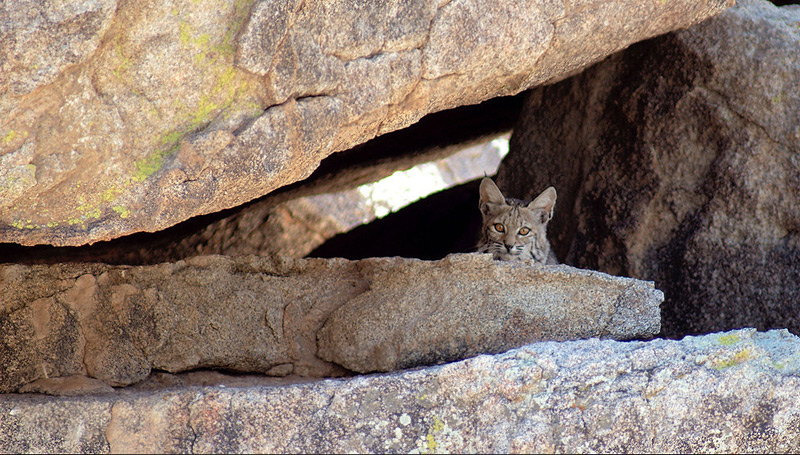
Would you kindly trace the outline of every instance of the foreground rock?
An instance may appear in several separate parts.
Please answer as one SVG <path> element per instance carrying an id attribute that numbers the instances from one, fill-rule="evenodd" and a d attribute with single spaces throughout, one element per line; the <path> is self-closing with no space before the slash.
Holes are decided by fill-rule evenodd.
<path id="1" fill-rule="evenodd" d="M 800 128 L 800 64 L 795 57 L 800 44 L 798 7 L 779 8 L 763 0 L 743 0 L 719 16 L 690 29 L 638 44 L 570 80 L 532 92 L 511 141 L 509 154 L 500 167 L 498 178 L 501 188 L 518 197 L 530 196 L 553 184 L 559 191 L 559 201 L 549 229 L 557 252 L 566 263 L 614 274 L 653 280 L 666 294 L 662 335 L 669 336 L 725 330 L 738 327 L 785 328 L 800 334 L 800 317 L 796 304 L 800 299 Z"/>
<path id="2" fill-rule="evenodd" d="M 486 0 L 361 2 L 356 0 L 316 1 L 239 1 L 205 0 L 151 4 L 106 2 L 91 9 L 71 1 L 42 9 L 29 2 L 9 3 L 0 8 L 0 22 L 14 24 L 0 42 L 3 75 L 0 79 L 0 240 L 24 244 L 81 245 L 140 231 L 157 231 L 194 216 L 236 206 L 308 176 L 325 156 L 409 125 L 429 113 L 519 92 L 529 87 L 563 78 L 634 42 L 699 22 L 732 4 L 732 0 L 674 0 L 669 2 L 589 1 L 572 11 L 559 2 Z"/>
<path id="3" fill-rule="evenodd" d="M 0 286 L 3 290 L 0 320 L 2 372 L 0 391 L 7 392 L 41 379 L 84 375 L 118 387 L 142 380 L 154 369 L 177 372 L 200 368 L 220 368 L 273 375 L 327 376 L 343 374 L 341 366 L 362 371 L 409 367 L 459 359 L 485 352 L 496 352 L 541 339 L 572 339 L 596 336 L 626 339 L 651 336 L 659 331 L 659 306 L 664 296 L 649 283 L 563 267 L 545 268 L 497 263 L 487 255 L 455 255 L 436 262 L 397 258 L 377 258 L 358 261 L 317 259 L 297 260 L 282 258 L 203 256 L 172 264 L 139 267 L 80 264 L 49 266 L 0 266 Z M 326 359 L 317 358 L 317 332 Z M 348 345 L 353 341 L 364 353 L 354 353 Z M 371 347 L 364 345 L 369 336 L 378 337 Z M 386 326 L 390 320 L 404 321 L 402 326 Z M 45 390 L 40 382 L 31 390 Z"/>
<path id="4" fill-rule="evenodd" d="M 795 402 L 800 390 L 800 340 L 783 330 L 760 333 L 747 329 L 675 341 L 623 342 L 593 340 L 538 343 L 495 356 L 484 356 L 426 369 L 278 387 L 252 386 L 213 386 L 143 392 L 126 390 L 75 399 L 27 395 L 0 395 L 0 452 L 216 452 L 371 453 L 382 452 L 493 453 L 498 452 L 559 453 L 700 453 L 797 452 L 800 448 L 800 413 Z"/>

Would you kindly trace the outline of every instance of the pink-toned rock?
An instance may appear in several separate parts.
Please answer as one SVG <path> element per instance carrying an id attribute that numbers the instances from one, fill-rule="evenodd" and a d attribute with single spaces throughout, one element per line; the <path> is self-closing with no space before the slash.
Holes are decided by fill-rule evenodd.
<path id="1" fill-rule="evenodd" d="M 308 176 L 326 156 L 412 124 L 428 113 L 475 103 L 564 78 L 634 42 L 702 21 L 733 3 L 728 0 L 673 0 L 668 2 L 586 1 L 574 5 L 544 0 L 456 0 L 449 2 L 422 0 L 367 3 L 356 1 L 186 1 L 171 3 L 124 3 L 115 9 L 108 5 L 81 8 L 51 17 L 76 17 L 80 35 L 64 34 L 58 18 L 40 25 L 31 19 L 3 34 L 0 55 L 11 55 L 11 72 L 0 81 L 0 241 L 24 244 L 82 245 L 141 231 L 155 232 L 197 215 L 234 207 Z M 0 15 L 32 17 L 33 2 L 4 4 Z M 50 52 L 53 42 L 64 46 L 62 52 Z"/>
<path id="2" fill-rule="evenodd" d="M 477 357 L 446 365 L 406 371 L 275 387 L 262 385 L 202 386 L 181 389 L 127 390 L 79 398 L 8 394 L 0 396 L 0 452 L 157 453 L 183 452 L 268 453 L 412 453 L 435 452 L 464 453 L 620 453 L 702 453 L 799 452 L 800 432 L 796 399 L 800 391 L 796 358 L 800 355 L 800 339 L 784 331 L 758 332 L 746 329 L 673 341 L 625 342 L 593 340 L 536 343 L 498 355 Z"/>
<path id="3" fill-rule="evenodd" d="M 112 386 L 124 386 L 139 382 L 156 369 L 173 373 L 208 368 L 286 376 L 324 377 L 345 375 L 345 370 L 380 371 L 424 365 L 509 349 L 535 340 L 598 337 L 622 339 L 653 336 L 660 329 L 659 305 L 664 296 L 649 283 L 563 267 L 549 268 L 494 262 L 489 255 L 462 254 L 435 261 L 397 258 L 379 258 L 360 260 L 206 256 L 152 266 L 111 266 L 102 264 L 0 265 L 0 321 L 2 370 L 0 392 L 57 390 L 51 380 L 78 375 L 98 379 Z"/>

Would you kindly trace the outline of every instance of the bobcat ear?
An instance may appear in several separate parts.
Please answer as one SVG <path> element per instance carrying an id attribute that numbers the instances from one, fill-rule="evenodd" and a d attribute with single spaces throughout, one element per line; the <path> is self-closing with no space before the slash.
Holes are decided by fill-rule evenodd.
<path id="1" fill-rule="evenodd" d="M 554 206 L 557 198 L 557 194 L 555 188 L 551 186 L 546 189 L 531 202 L 526 206 L 530 209 L 540 209 L 544 211 L 546 216 L 542 220 L 542 224 L 548 221 L 553 217 Z"/>
<path id="2" fill-rule="evenodd" d="M 480 186 L 480 204 L 482 205 L 488 203 L 496 204 L 500 205 L 505 204 L 505 198 L 496 185 L 491 179 L 485 177 L 482 180 Z"/>

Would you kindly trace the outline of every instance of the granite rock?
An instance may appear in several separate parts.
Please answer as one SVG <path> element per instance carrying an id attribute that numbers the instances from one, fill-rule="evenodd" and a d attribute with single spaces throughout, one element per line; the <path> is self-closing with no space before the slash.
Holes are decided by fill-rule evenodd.
<path id="1" fill-rule="evenodd" d="M 766 332 L 744 329 L 683 339 L 624 342 L 592 339 L 579 341 L 534 343 L 499 355 L 484 355 L 445 365 L 407 371 L 282 386 L 198 386 L 180 389 L 126 390 L 77 398 L 10 394 L 0 395 L 0 452 L 169 452 L 372 453 L 501 453 L 622 453 L 704 453 L 795 452 L 800 450 L 800 411 L 797 407 L 800 340 L 784 330 Z"/>
<path id="2" fill-rule="evenodd" d="M 762 0 L 742 0 L 734 7 L 698 26 L 640 43 L 569 80 L 530 93 L 497 178 L 501 188 L 520 197 L 530 197 L 550 185 L 557 187 L 559 198 L 548 232 L 560 259 L 575 266 L 652 281 L 666 293 L 661 334 L 671 337 L 751 326 L 761 329 L 784 328 L 800 334 L 800 321 L 795 304 L 800 298 L 800 159 L 800 68 L 794 55 L 800 43 L 800 8 L 777 6 Z"/>
<path id="3" fill-rule="evenodd" d="M 398 268 L 394 259 L 374 259 L 359 261 L 360 272 L 369 278 L 370 290 L 334 310 L 317 335 L 319 357 L 358 372 L 388 371 L 465 358 L 483 353 L 497 353 L 535 341 L 598 337 L 619 339 L 648 338 L 660 331 L 660 305 L 664 297 L 652 284 L 564 266 L 537 267 L 526 264 L 492 260 L 490 255 L 450 255 L 441 261 L 429 262 L 417 261 L 414 267 Z"/>
<path id="4" fill-rule="evenodd" d="M 206 256 L 152 266 L 111 266 L 102 264 L 0 265 L 0 325 L 1 391 L 34 390 L 58 393 L 60 385 L 52 379 L 83 375 L 118 387 L 140 382 L 155 369 L 173 373 L 198 369 L 219 369 L 282 376 L 326 377 L 347 374 L 343 368 L 371 371 L 427 365 L 510 348 L 543 339 L 573 339 L 599 336 L 622 339 L 651 336 L 659 331 L 661 293 L 648 283 L 563 267 L 551 268 L 496 263 L 487 255 L 462 254 L 435 261 L 395 258 L 377 258 L 360 260 Z M 402 315 L 403 308 L 387 306 L 388 302 L 403 302 L 409 312 L 428 307 L 424 313 L 411 318 Z M 376 347 L 364 345 L 371 336 L 381 341 L 377 345 L 394 363 L 375 355 Z M 503 289 L 492 290 L 490 284 L 495 278 L 503 283 Z M 386 325 L 394 319 L 405 319 L 405 325 Z M 363 352 L 352 352 L 351 339 Z M 370 327 L 376 317 L 384 321 Z"/>
<path id="5" fill-rule="evenodd" d="M 412 125 L 426 114 L 521 92 L 527 88 L 563 78 L 634 42 L 700 22 L 732 4 L 732 0 L 674 0 L 669 2 L 585 1 L 574 7 L 547 0 L 364 1 L 179 0 L 157 3 L 66 2 L 62 7 L 38 7 L 36 2 L 13 2 L 0 6 L 0 18 L 9 17 L 13 26 L 2 28 L 0 55 L 10 55 L 0 80 L 0 241 L 31 245 L 79 246 L 133 233 L 159 231 L 190 218 L 234 207 L 308 177 L 324 158 L 380 135 Z"/>

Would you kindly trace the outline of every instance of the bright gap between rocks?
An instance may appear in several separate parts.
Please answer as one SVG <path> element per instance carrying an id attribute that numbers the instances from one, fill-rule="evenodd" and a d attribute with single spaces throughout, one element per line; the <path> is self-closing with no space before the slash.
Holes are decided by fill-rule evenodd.
<path id="1" fill-rule="evenodd" d="M 432 194 L 487 175 L 490 176 L 495 174 L 503 157 L 508 153 L 510 132 L 486 143 L 466 148 L 446 158 L 418 165 L 404 171 L 399 171 L 379 181 L 363 185 L 352 190 L 303 198 L 302 204 L 307 207 L 313 206 L 318 215 L 334 225 L 334 230 L 340 233 L 349 231 L 356 227 L 386 216 Z"/>
<path id="2" fill-rule="evenodd" d="M 419 165 L 404 171 L 399 171 L 377 182 L 360 186 L 356 189 L 364 198 L 367 205 L 371 206 L 376 218 L 381 218 L 429 195 L 483 176 L 495 174 L 502 159 L 509 152 L 508 134 L 484 144 L 465 149 L 447 158 Z"/>

